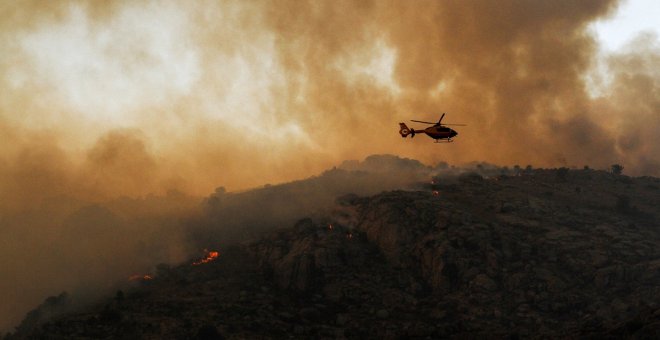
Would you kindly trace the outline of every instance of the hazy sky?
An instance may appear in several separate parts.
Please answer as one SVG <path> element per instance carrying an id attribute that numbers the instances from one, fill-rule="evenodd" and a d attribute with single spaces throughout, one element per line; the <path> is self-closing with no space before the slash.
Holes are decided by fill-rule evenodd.
<path id="1" fill-rule="evenodd" d="M 129 2 L 37 1 L 3 1 L 0 20 L 0 128 L 3 152 L 0 161 L 1 191 L 26 193 L 41 189 L 47 195 L 61 193 L 92 197 L 138 195 L 175 189 L 204 194 L 221 185 L 231 190 L 311 176 L 346 159 L 360 159 L 375 153 L 392 153 L 430 163 L 484 161 L 505 165 L 606 167 L 615 162 L 624 164 L 627 173 L 658 175 L 658 43 L 657 35 L 635 36 L 638 29 L 648 29 L 658 5 L 653 2 L 625 2 L 617 15 L 617 1 L 487 1 L 447 2 L 361 1 L 223 2 L 133 1 Z M 448 112 L 445 122 L 465 123 L 454 144 L 436 145 L 424 136 L 403 140 L 398 134 L 398 123 L 412 119 L 434 120 L 443 112 Z M 603 41 L 607 48 L 599 53 L 598 41 Z"/>

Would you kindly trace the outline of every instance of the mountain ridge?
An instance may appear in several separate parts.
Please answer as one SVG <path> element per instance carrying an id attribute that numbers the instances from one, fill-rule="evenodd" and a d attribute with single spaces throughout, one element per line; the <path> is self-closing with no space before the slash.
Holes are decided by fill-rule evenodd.
<path id="1" fill-rule="evenodd" d="M 518 336 L 583 337 L 658 336 L 659 332 L 660 290 L 660 252 L 655 246 L 660 239 L 658 220 L 660 197 L 660 179 L 649 177 L 634 178 L 595 170 L 539 169 L 502 174 L 502 169 L 479 169 L 459 174 L 440 176 L 418 183 L 417 190 L 397 190 L 368 195 L 341 195 L 328 210 L 285 226 L 256 230 L 233 244 L 220 247 L 219 259 L 202 265 L 161 266 L 154 277 L 84 310 L 25 326 L 6 338 L 85 338 L 108 337 L 167 338 L 235 338 L 274 337 L 357 338 Z"/>

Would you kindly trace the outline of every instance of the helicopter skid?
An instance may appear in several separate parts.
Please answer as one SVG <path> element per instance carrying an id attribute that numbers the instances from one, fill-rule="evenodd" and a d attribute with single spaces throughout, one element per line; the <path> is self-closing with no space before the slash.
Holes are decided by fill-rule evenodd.
<path id="1" fill-rule="evenodd" d="M 452 140 L 435 140 L 434 144 L 435 143 L 451 143 L 454 141 Z"/>

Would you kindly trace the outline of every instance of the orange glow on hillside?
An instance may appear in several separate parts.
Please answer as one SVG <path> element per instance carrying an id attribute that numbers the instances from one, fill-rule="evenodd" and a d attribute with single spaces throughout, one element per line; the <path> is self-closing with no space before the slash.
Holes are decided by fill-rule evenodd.
<path id="1" fill-rule="evenodd" d="M 206 257 L 198 261 L 193 262 L 192 265 L 199 265 L 211 262 L 218 258 L 219 254 L 219 252 L 217 251 L 211 251 L 205 250 L 207 253 Z"/>
<path id="2" fill-rule="evenodd" d="M 150 275 L 146 274 L 145 275 L 139 274 L 133 274 L 135 275 L 131 275 L 128 279 L 130 281 L 146 281 L 151 280 L 154 278 Z"/>

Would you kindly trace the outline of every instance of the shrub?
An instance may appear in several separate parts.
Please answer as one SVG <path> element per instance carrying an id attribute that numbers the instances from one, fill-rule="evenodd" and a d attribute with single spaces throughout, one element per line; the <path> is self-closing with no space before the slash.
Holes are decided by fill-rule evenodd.
<path id="1" fill-rule="evenodd" d="M 459 181 L 463 183 L 478 183 L 483 181 L 483 177 L 479 174 L 475 172 L 468 172 L 460 175 L 459 176 Z"/>
<path id="2" fill-rule="evenodd" d="M 566 181 L 569 170 L 569 169 L 565 167 L 561 167 L 561 168 L 556 169 L 556 177 L 563 181 Z"/>

